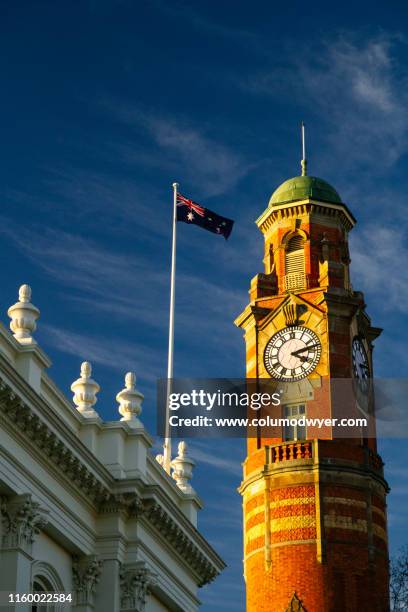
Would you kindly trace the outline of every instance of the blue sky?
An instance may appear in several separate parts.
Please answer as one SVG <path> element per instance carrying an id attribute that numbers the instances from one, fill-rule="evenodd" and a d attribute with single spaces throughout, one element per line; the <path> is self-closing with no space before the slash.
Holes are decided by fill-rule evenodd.
<path id="1" fill-rule="evenodd" d="M 91 360 L 101 390 L 97 407 L 105 419 L 117 418 L 115 395 L 123 386 L 123 374 L 131 368 L 137 373 L 139 389 L 146 395 L 142 419 L 149 430 L 155 429 L 155 380 L 166 372 L 170 247 L 171 183 L 177 179 L 183 193 L 237 222 L 229 242 L 194 227 L 179 226 L 175 374 L 179 376 L 243 376 L 244 348 L 241 334 L 231 323 L 246 303 L 250 278 L 262 269 L 263 240 L 253 222 L 266 206 L 270 194 L 283 180 L 299 173 L 299 122 L 306 121 L 310 173 L 332 182 L 359 221 L 351 240 L 353 285 L 364 292 L 373 324 L 386 328 L 375 349 L 377 376 L 406 375 L 406 304 L 408 297 L 407 194 L 408 116 L 408 42 L 403 28 L 408 16 L 406 3 L 334 3 L 206 2 L 143 2 L 95 0 L 79 2 L 0 2 L 1 129 L 0 208 L 1 303 L 2 321 L 7 322 L 6 308 L 16 300 L 18 286 L 26 281 L 33 286 L 33 302 L 42 310 L 36 337 L 53 359 L 52 376 L 67 394 L 84 358 Z M 230 566 L 220 578 L 201 592 L 205 611 L 243 610 L 241 510 L 237 492 L 245 441 L 227 440 L 210 445 L 203 440 L 195 444 L 196 467 L 194 485 L 207 506 L 201 514 L 201 528 Z M 392 490 L 389 500 L 390 535 L 393 552 L 406 540 L 404 510 L 408 505 L 407 441 L 383 440 L 380 444 Z"/>

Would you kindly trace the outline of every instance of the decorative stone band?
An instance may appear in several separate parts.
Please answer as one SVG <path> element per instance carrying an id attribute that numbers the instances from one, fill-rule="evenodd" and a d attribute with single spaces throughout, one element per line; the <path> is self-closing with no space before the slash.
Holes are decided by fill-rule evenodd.
<path id="1" fill-rule="evenodd" d="M 254 508 L 252 503 L 254 498 L 250 497 L 250 501 L 245 505 L 245 552 L 246 556 L 265 546 L 265 537 L 268 536 L 268 546 L 281 545 L 293 542 L 316 540 L 316 514 L 314 485 L 306 485 L 304 486 L 286 487 L 269 491 L 270 500 L 266 508 L 264 495 L 256 495 L 257 502 Z M 255 482 L 252 486 L 253 493 L 258 493 Z M 251 497 L 251 486 L 247 494 Z"/>
<path id="2" fill-rule="evenodd" d="M 303 498 L 298 498 L 294 501 L 293 498 L 288 498 L 270 502 L 269 507 L 271 511 L 275 513 L 275 515 L 281 514 L 284 509 L 287 508 L 290 514 L 293 510 L 293 505 L 302 505 L 300 504 L 309 505 L 314 505 L 315 499 L 314 495 L 312 496 L 307 496 Z M 259 516 L 259 505 L 250 510 L 246 511 L 245 516 L 247 529 L 250 527 L 250 523 L 253 518 Z"/>
<path id="3" fill-rule="evenodd" d="M 268 530 L 270 547 L 286 545 L 293 543 L 315 542 L 317 537 L 315 497 L 307 494 L 306 487 L 295 486 L 283 492 L 292 490 L 298 496 L 270 502 L 268 511 L 269 521 L 266 521 L 266 509 L 262 500 L 258 506 L 245 512 L 245 530 L 244 541 L 246 558 L 255 552 L 264 549 L 266 536 Z M 323 519 L 325 530 L 332 529 L 345 534 L 358 533 L 367 536 L 369 528 L 367 518 L 367 503 L 350 498 L 343 498 L 323 497 L 324 507 Z M 383 511 L 374 507 L 371 528 L 374 535 L 385 543 L 387 542 L 387 535 L 385 527 L 385 515 Z M 280 493 L 279 489 L 274 491 L 275 495 Z"/>
<path id="4" fill-rule="evenodd" d="M 225 566 L 222 560 L 195 529 L 181 511 L 166 503 L 164 494 L 158 486 L 139 483 L 142 491 L 136 492 L 133 482 L 130 492 L 122 489 L 128 486 L 124 480 L 115 480 L 108 472 L 104 483 L 90 467 L 70 449 L 63 439 L 52 430 L 48 422 L 33 411 L 30 406 L 24 403 L 4 381 L 0 380 L 0 417 L 5 419 L 34 445 L 53 463 L 71 484 L 75 483 L 93 504 L 98 514 L 122 513 L 128 518 L 143 518 L 159 531 L 162 535 L 180 555 L 181 560 L 185 560 L 195 571 L 200 587 L 213 580 Z M 96 464 L 97 460 L 91 456 L 90 464 Z M 159 502 L 156 497 L 160 494 L 163 499 Z M 173 518 L 176 513 L 177 519 Z"/>
<path id="5" fill-rule="evenodd" d="M 244 499 L 244 555 L 245 561 L 257 553 L 263 554 L 268 565 L 273 548 L 296 544 L 316 544 L 317 558 L 322 559 L 322 551 L 327 541 L 336 540 L 365 544 L 369 543 L 372 549 L 383 550 L 387 543 L 384 495 L 389 489 L 383 477 L 383 466 L 381 458 L 369 449 L 342 442 L 319 440 L 282 443 L 267 446 L 250 454 L 245 463 L 245 479 L 240 489 Z M 341 475 L 340 484 L 333 485 L 333 472 Z"/>
<path id="6" fill-rule="evenodd" d="M 350 516 L 338 515 L 332 514 L 328 514 L 324 516 L 325 527 L 341 529 L 356 531 L 367 533 L 367 521 L 363 519 L 356 519 Z"/>
<path id="7" fill-rule="evenodd" d="M 331 496 L 324 496 L 323 500 L 325 509 L 324 520 L 324 528 L 358 532 L 362 534 L 367 534 L 369 529 L 367 518 L 368 505 L 365 500 L 353 499 L 349 497 Z M 371 505 L 372 517 L 372 522 L 371 527 L 373 534 L 384 542 L 387 542 L 386 523 L 386 518 L 384 510 Z"/>

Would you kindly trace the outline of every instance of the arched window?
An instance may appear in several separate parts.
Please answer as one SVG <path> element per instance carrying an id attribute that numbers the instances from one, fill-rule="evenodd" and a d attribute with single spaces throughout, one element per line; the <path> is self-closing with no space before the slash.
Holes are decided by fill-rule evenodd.
<path id="1" fill-rule="evenodd" d="M 34 593 L 46 593 L 53 592 L 54 589 L 50 581 L 43 576 L 36 576 L 33 581 L 33 587 L 32 589 Z M 38 604 L 33 604 L 30 612 L 51 612 L 55 609 L 54 606 L 49 606 Z"/>
<path id="2" fill-rule="evenodd" d="M 32 593 L 65 593 L 64 585 L 54 567 L 47 563 L 42 561 L 34 561 L 32 568 Z M 56 603 L 44 605 L 40 603 L 34 603 L 31 608 L 31 612 L 61 612 L 66 609 L 66 605 L 59 603 Z"/>
<path id="3" fill-rule="evenodd" d="M 298 289 L 306 288 L 305 267 L 304 242 L 303 237 L 299 234 L 296 234 L 290 238 L 286 245 L 285 254 L 285 290 Z"/>

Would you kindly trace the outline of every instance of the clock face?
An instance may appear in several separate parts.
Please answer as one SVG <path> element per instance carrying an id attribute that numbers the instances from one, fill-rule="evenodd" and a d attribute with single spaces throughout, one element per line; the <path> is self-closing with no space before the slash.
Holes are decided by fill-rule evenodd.
<path id="1" fill-rule="evenodd" d="M 368 357 L 363 342 L 359 337 L 354 337 L 352 344 L 352 364 L 354 377 L 361 392 L 368 393 L 370 384 L 370 370 Z"/>
<path id="2" fill-rule="evenodd" d="M 275 379 L 289 382 L 299 380 L 306 377 L 314 370 L 318 363 L 321 355 L 321 344 L 316 334 L 308 328 L 301 326 L 293 326 L 285 328 L 273 335 L 267 344 L 264 355 L 264 360 L 265 366 L 269 374 Z"/>

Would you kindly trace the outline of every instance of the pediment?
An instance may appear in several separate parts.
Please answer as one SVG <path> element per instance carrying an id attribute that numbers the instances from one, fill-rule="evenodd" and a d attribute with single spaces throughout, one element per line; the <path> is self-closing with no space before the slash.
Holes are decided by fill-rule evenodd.
<path id="1" fill-rule="evenodd" d="M 289 292 L 285 298 L 281 300 L 277 305 L 276 300 L 269 305 L 275 308 L 268 313 L 262 320 L 259 326 L 260 330 L 267 328 L 277 319 L 279 321 L 278 325 L 273 325 L 278 329 L 289 325 L 307 325 L 310 318 L 320 321 L 324 316 L 325 311 L 320 305 L 308 300 L 301 295 Z M 264 308 L 268 308 L 268 298 L 263 298 L 257 301 L 257 306 Z"/>

